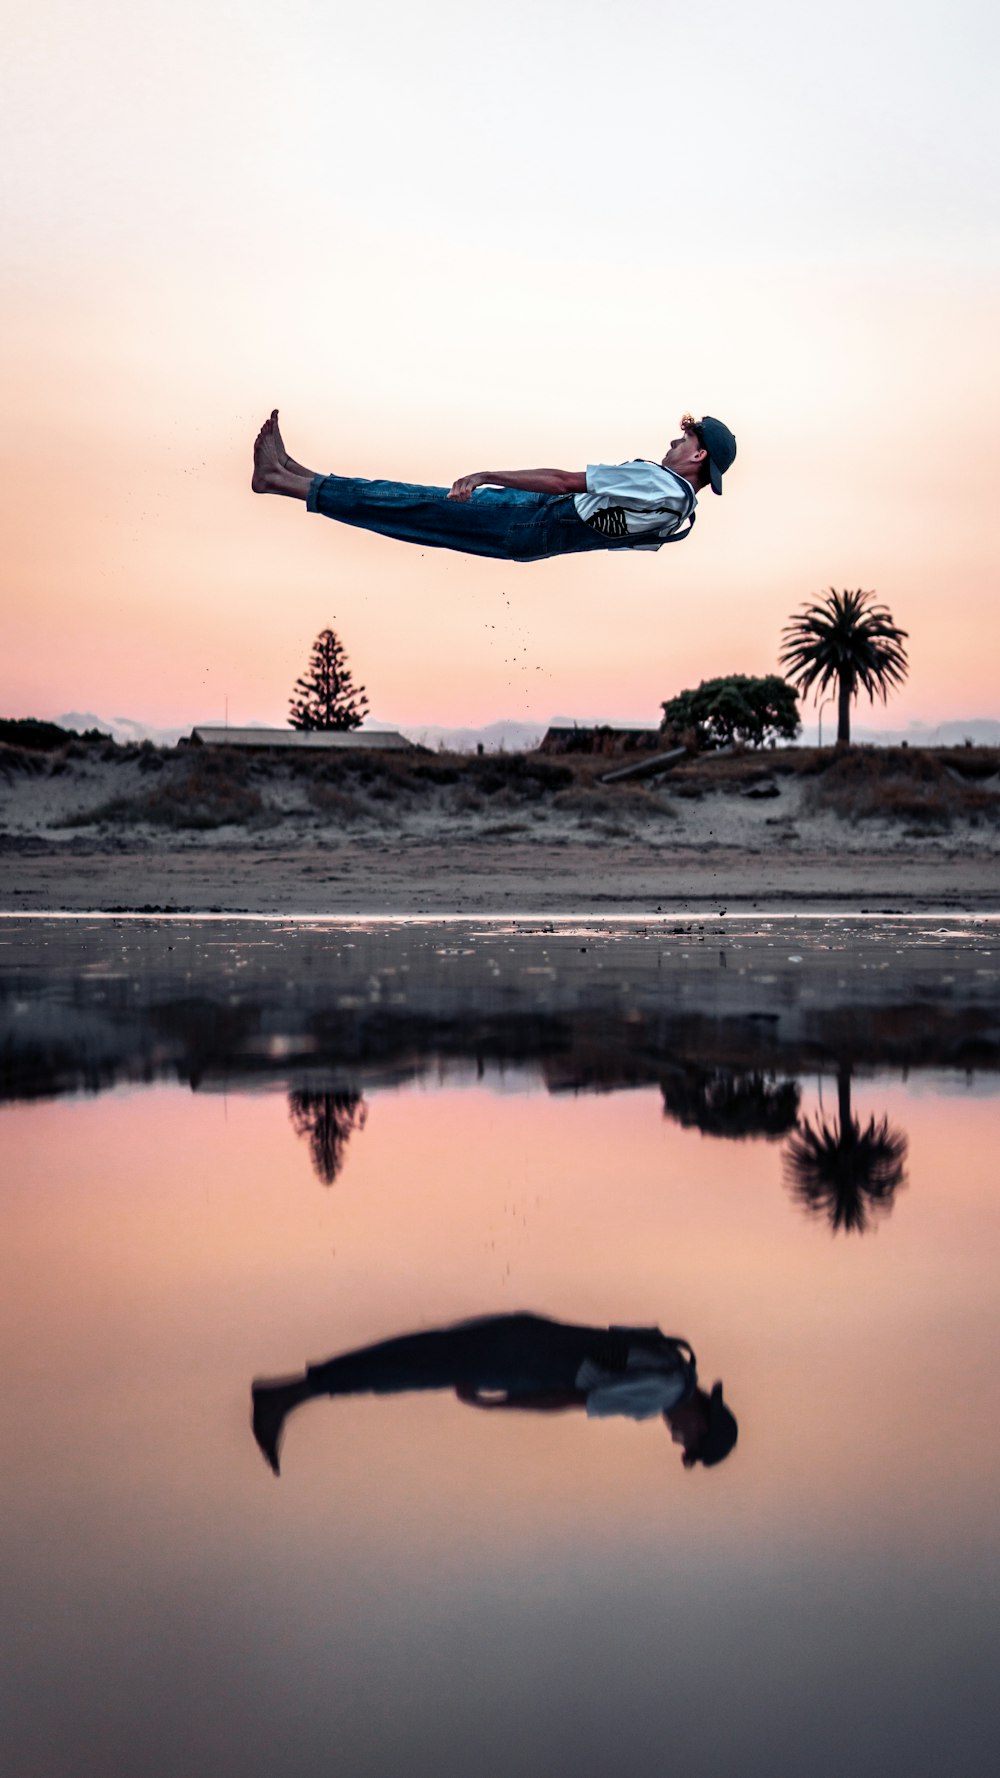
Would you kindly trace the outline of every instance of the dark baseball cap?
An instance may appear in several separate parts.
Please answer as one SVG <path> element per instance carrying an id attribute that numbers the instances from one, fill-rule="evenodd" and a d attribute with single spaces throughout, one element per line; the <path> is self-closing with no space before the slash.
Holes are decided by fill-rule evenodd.
<path id="1" fill-rule="evenodd" d="M 723 1401 L 722 1384 L 717 1381 L 713 1386 L 707 1401 L 707 1429 L 694 1456 L 707 1468 L 724 1461 L 736 1444 L 738 1435 L 738 1425 L 735 1417 Z"/>
<path id="2" fill-rule="evenodd" d="M 713 492 L 718 495 L 723 494 L 722 477 L 732 464 L 737 454 L 736 440 L 732 432 L 718 419 L 705 415 L 700 422 L 698 432 L 702 443 L 708 454 L 711 484 Z"/>

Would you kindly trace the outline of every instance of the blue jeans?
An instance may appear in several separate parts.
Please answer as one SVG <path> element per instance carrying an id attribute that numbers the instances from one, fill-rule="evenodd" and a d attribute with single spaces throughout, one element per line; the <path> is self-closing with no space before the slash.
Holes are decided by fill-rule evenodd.
<path id="1" fill-rule="evenodd" d="M 630 546 L 626 540 L 605 537 L 580 520 L 572 498 L 511 489 L 479 488 L 468 501 L 449 500 L 446 488 L 330 475 L 314 477 L 307 498 L 307 509 L 352 526 L 425 547 L 440 547 L 475 555 L 524 562 L 588 550 Z"/>
<path id="2" fill-rule="evenodd" d="M 529 1312 L 476 1318 L 447 1327 L 394 1338 L 307 1367 L 306 1376 L 312 1395 L 396 1394 L 410 1391 L 451 1389 L 466 1381 L 482 1389 L 501 1389 L 516 1397 L 575 1388 L 575 1378 L 584 1359 L 590 1357 L 612 1370 L 625 1370 L 628 1345 L 633 1342 L 666 1354 L 676 1365 L 687 1364 L 675 1341 L 654 1329 L 602 1328 L 560 1323 Z M 691 1357 L 689 1387 L 694 1387 L 695 1371 Z"/>

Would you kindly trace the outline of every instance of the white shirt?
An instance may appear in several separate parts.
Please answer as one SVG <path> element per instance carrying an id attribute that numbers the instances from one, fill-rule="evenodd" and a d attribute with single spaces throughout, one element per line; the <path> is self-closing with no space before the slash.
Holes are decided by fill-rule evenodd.
<path id="1" fill-rule="evenodd" d="M 692 518 L 697 502 L 693 487 L 686 479 L 654 462 L 640 459 L 618 465 L 588 465 L 586 472 L 586 493 L 573 496 L 579 517 L 607 535 L 635 540 L 631 547 L 657 550 L 670 535 Z"/>
<path id="2" fill-rule="evenodd" d="M 583 1360 L 576 1377 L 576 1387 L 587 1392 L 586 1411 L 588 1417 L 622 1416 L 638 1421 L 654 1418 L 675 1406 L 688 1392 L 691 1374 L 687 1365 L 669 1353 L 661 1356 L 632 1346 L 629 1350 L 626 1372 L 610 1372 L 590 1359 Z"/>

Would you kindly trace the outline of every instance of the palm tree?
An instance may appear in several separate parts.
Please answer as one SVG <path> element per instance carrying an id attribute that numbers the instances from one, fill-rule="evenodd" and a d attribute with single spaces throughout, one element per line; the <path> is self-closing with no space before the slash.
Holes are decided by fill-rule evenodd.
<path id="1" fill-rule="evenodd" d="M 850 704 L 862 687 L 873 701 L 878 694 L 885 703 L 890 689 L 902 684 L 907 672 L 907 657 L 903 643 L 908 633 L 896 626 L 887 607 L 874 603 L 874 593 L 860 590 L 837 592 L 832 586 L 819 602 L 807 605 L 784 628 L 785 643 L 779 658 L 786 675 L 803 694 L 815 685 L 817 702 L 822 692 L 836 683 L 838 698 L 838 744 L 850 744 Z"/>
<path id="2" fill-rule="evenodd" d="M 831 1125 L 802 1119 L 785 1148 L 785 1174 L 795 1196 L 811 1214 L 825 1214 L 833 1231 L 864 1233 L 878 1216 L 889 1214 L 896 1190 L 906 1183 L 907 1136 L 892 1129 L 886 1117 L 877 1122 L 873 1116 L 864 1130 L 851 1110 L 851 1072 L 849 1066 L 838 1067 L 839 1119 Z"/>

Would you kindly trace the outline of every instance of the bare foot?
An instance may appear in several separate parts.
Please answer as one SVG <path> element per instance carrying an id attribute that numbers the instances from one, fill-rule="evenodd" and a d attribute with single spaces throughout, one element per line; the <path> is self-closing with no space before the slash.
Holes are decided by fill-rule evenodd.
<path id="1" fill-rule="evenodd" d="M 278 485 L 285 466 L 279 453 L 280 437 L 277 427 L 277 410 L 273 410 L 260 429 L 254 444 L 254 466 L 251 487 L 256 494 L 282 491 Z"/>
<path id="2" fill-rule="evenodd" d="M 252 1387 L 252 1428 L 255 1440 L 273 1473 L 278 1476 L 280 1472 L 280 1448 L 285 1418 L 297 1398 L 294 1391 L 280 1384 L 271 1385 L 263 1382 L 255 1382 Z"/>
<path id="3" fill-rule="evenodd" d="M 277 410 L 273 410 L 259 431 L 254 446 L 254 468 L 251 486 L 254 492 L 280 494 L 303 500 L 307 498 L 314 476 L 314 472 L 288 458 L 277 424 Z"/>
<path id="4" fill-rule="evenodd" d="M 294 474 L 302 476 L 312 476 L 313 472 L 295 460 L 288 454 L 281 435 L 278 424 L 278 410 L 273 410 L 270 418 L 273 425 L 273 436 L 280 464 L 282 468 Z"/>

